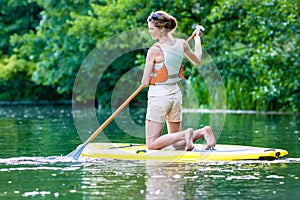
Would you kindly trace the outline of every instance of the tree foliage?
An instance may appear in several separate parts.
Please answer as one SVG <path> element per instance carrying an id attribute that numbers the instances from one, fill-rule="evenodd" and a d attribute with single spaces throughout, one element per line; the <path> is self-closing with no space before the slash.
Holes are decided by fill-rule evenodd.
<path id="1" fill-rule="evenodd" d="M 0 18 L 0 71 L 0 100 L 39 100 L 39 98 L 52 100 L 64 97 L 59 95 L 52 86 L 46 87 L 41 86 L 35 83 L 30 79 L 36 68 L 36 64 L 27 57 L 17 53 L 18 48 L 24 48 L 20 45 L 15 45 L 13 38 L 17 36 L 26 38 L 26 34 L 30 33 L 34 34 L 41 18 L 40 18 L 39 14 L 42 10 L 42 8 L 38 6 L 36 2 L 27 1 L 1 0 L 0 3 L 1 7 Z"/>
<path id="2" fill-rule="evenodd" d="M 61 1 L 53 0 L 25 0 L 20 1 L 0 1 L 1 7 L 0 25 L 2 29 L 0 46 L 1 54 L 0 85 L 5 83 L 5 88 L 9 89 L 8 81 L 22 74 L 24 79 L 32 84 L 25 89 L 30 91 L 32 87 L 45 87 L 59 98 L 70 98 L 78 69 L 92 50 L 114 35 L 119 34 L 125 31 L 142 27 L 147 28 L 146 19 L 151 12 L 157 10 L 164 10 L 176 17 L 179 24 L 177 34 L 191 35 L 193 24 L 203 24 L 207 28 L 202 36 L 203 48 L 211 54 L 224 80 L 227 97 L 227 109 L 286 110 L 300 111 L 300 103 L 299 32 L 298 14 L 299 3 L 295 0 L 266 0 L 256 1 L 220 0 L 216 1 L 194 0 L 155 0 L 151 1 L 131 0 L 65 0 Z M 101 104 L 109 103 L 112 88 L 120 76 L 134 66 L 143 65 L 146 50 L 140 50 L 125 55 L 111 64 L 111 68 L 104 74 L 102 86 L 98 90 L 97 96 Z M 199 78 L 199 73 L 190 64 L 186 64 L 186 77 L 198 92 L 200 103 L 208 105 L 210 100 L 209 93 L 203 80 Z M 124 48 L 128 45 L 126 41 L 122 44 L 113 44 L 105 48 Z M 36 93 L 32 95 L 28 92 L 28 98 L 43 98 Z M 24 80 L 15 79 L 20 83 Z M 16 15 L 9 15 L 12 11 Z M 19 8 L 24 5 L 24 9 Z"/>
<path id="3" fill-rule="evenodd" d="M 246 1 L 224 0 L 220 0 L 217 5 L 212 10 L 209 19 L 212 23 L 210 34 L 210 38 L 218 38 L 215 43 L 210 45 L 211 51 L 215 52 L 217 65 L 221 69 L 226 85 L 229 102 L 234 102 L 228 106 L 234 109 L 280 110 L 299 110 L 299 101 L 300 95 L 299 50 L 298 44 L 299 42 L 299 23 L 297 19 L 298 8 L 297 1 L 283 0 Z"/>

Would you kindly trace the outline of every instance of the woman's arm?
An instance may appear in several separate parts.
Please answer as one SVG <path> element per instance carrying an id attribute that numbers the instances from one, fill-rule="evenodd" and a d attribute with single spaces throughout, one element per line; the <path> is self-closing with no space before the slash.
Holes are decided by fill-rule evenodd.
<path id="1" fill-rule="evenodd" d="M 194 53 L 187 42 L 185 42 L 183 43 L 185 56 L 195 65 L 199 65 L 201 63 L 202 53 L 202 49 L 200 35 L 200 31 L 198 31 L 195 36 L 194 38 L 195 42 L 195 49 Z"/>

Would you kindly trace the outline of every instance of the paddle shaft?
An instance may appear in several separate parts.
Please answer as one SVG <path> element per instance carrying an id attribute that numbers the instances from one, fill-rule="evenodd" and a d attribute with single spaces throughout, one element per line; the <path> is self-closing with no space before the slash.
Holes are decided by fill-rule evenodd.
<path id="1" fill-rule="evenodd" d="M 90 142 L 94 140 L 97 135 L 114 119 L 130 102 L 131 100 L 135 98 L 135 96 L 141 92 L 144 87 L 144 85 L 141 85 L 125 102 L 106 120 L 89 138 L 88 138 L 84 144 L 90 143 Z"/>
<path id="2" fill-rule="evenodd" d="M 117 110 L 96 130 L 83 144 L 78 146 L 77 149 L 67 155 L 67 157 L 71 157 L 77 160 L 80 156 L 82 152 L 87 145 L 89 143 L 93 141 L 97 136 L 119 113 L 129 104 L 131 100 L 135 98 L 135 96 L 141 92 L 144 87 L 144 85 L 141 85 Z M 196 33 L 194 33 L 185 41 L 189 42 L 195 37 Z"/>
<path id="3" fill-rule="evenodd" d="M 195 37 L 196 33 L 194 33 L 185 41 L 188 43 Z"/>
<path id="4" fill-rule="evenodd" d="M 130 102 L 131 100 L 135 98 L 136 95 L 140 93 L 140 91 L 145 87 L 142 84 L 125 102 L 104 122 L 89 138 L 88 138 L 84 144 L 90 143 L 90 142 L 94 140 L 101 131 L 117 116 Z M 186 41 L 189 42 L 195 37 L 196 33 L 195 31 Z"/>

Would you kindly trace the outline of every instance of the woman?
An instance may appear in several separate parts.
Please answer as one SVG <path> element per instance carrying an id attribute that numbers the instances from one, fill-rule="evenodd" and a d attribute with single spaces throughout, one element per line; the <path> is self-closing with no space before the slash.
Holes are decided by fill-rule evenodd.
<path id="1" fill-rule="evenodd" d="M 173 37 L 172 34 L 175 30 L 177 26 L 177 22 L 175 18 L 163 11 L 158 11 L 151 14 L 148 18 L 148 26 L 152 39 L 159 40 L 148 50 L 142 82 L 144 86 L 150 85 L 148 93 L 148 105 L 146 117 L 146 142 L 148 149 L 154 150 L 161 149 L 170 145 L 177 149 L 193 150 L 194 146 L 194 142 L 203 137 L 205 138 L 207 144 L 206 149 L 213 147 L 216 143 L 215 138 L 210 127 L 208 126 L 195 131 L 191 128 L 181 131 L 182 111 L 182 95 L 179 87 L 176 83 L 183 77 L 180 73 L 184 54 L 194 65 L 199 65 L 201 61 L 202 51 L 199 30 L 195 34 L 195 51 L 193 52 L 188 44 L 185 40 Z M 169 134 L 161 135 L 165 120 L 167 124 Z"/>

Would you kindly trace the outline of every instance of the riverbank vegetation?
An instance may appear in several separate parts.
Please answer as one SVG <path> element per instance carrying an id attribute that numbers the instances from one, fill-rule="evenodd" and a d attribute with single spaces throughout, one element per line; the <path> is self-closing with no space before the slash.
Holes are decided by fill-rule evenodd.
<path id="1" fill-rule="evenodd" d="M 219 0 L 215 1 L 197 0 L 175 0 L 171 1 L 163 0 L 157 1 L 125 0 L 27 0 L 11 1 L 1 0 L 0 27 L 0 100 L 67 100 L 72 98 L 73 87 L 78 70 L 86 57 L 92 50 L 104 41 L 113 36 L 122 32 L 142 27 L 147 28 L 146 19 L 151 12 L 157 10 L 165 10 L 177 18 L 179 25 L 177 34 L 191 35 L 193 24 L 201 24 L 207 28 L 202 37 L 203 49 L 210 54 L 222 77 L 226 92 L 226 108 L 231 109 L 257 110 L 264 111 L 300 111 L 300 78 L 299 55 L 299 2 L 295 0 L 263 0 L 259 1 L 239 0 Z M 146 49 L 123 55 L 120 62 L 113 62 L 111 70 L 106 73 L 96 97 L 100 105 L 108 105 L 114 85 L 120 77 L 120 73 L 124 73 L 137 66 L 142 65 L 146 53 Z M 198 92 L 199 104 L 209 107 L 210 96 L 202 79 L 197 78 L 200 74 L 187 62 L 185 69 L 185 77 Z"/>

